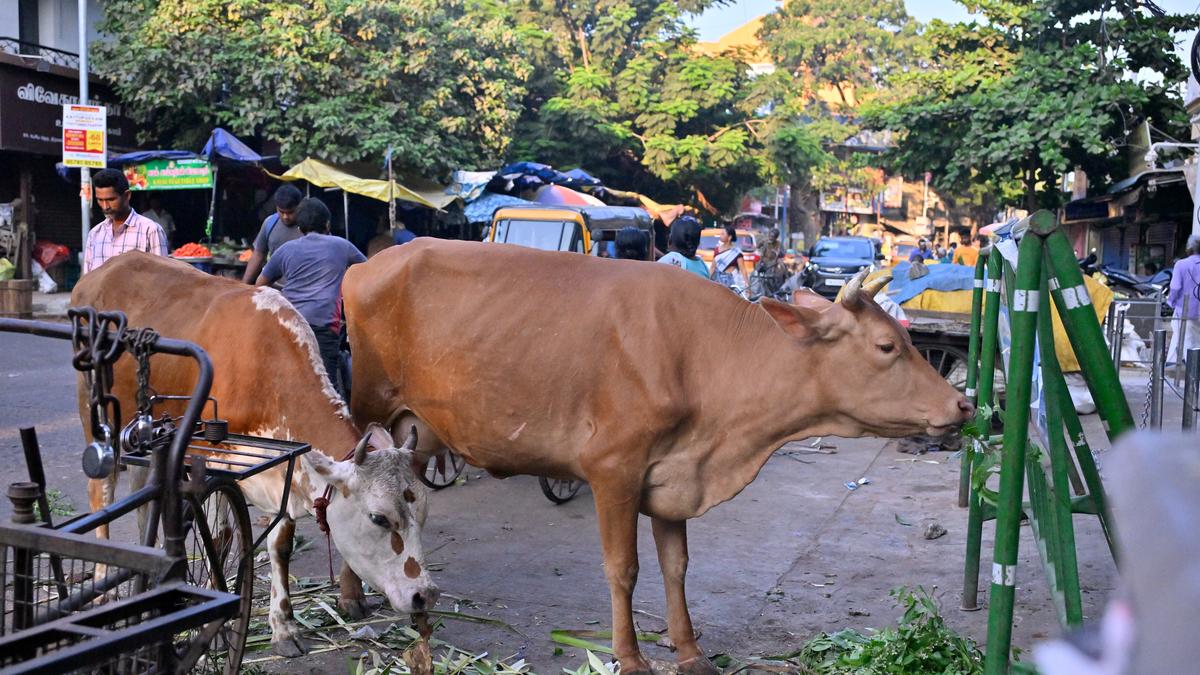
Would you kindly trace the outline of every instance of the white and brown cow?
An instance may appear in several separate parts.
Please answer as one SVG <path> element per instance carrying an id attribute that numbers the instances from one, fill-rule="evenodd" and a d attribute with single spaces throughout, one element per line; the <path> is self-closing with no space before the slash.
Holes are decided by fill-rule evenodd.
<path id="1" fill-rule="evenodd" d="M 682 673 L 714 671 L 697 644 L 685 600 L 684 581 L 687 566 L 686 521 L 739 494 L 783 442 L 813 436 L 941 434 L 965 422 L 973 407 L 920 357 L 903 329 L 853 284 L 845 302 L 808 309 L 775 301 L 747 302 L 718 285 L 669 266 L 535 250 L 517 246 L 418 239 L 350 269 L 343 286 L 354 364 L 353 412 L 358 421 L 388 422 L 413 414 L 444 444 L 496 475 L 528 474 L 588 480 L 594 494 L 613 612 L 613 647 L 625 674 L 650 670 L 635 640 L 630 601 L 638 573 L 637 514 L 650 515 L 667 594 L 668 626 Z"/>
<path id="2" fill-rule="evenodd" d="M 313 504 L 329 484 L 335 488 L 326 513 L 332 538 L 342 556 L 340 608 L 356 619 L 366 614 L 362 579 L 384 594 L 398 612 L 422 611 L 435 604 L 437 591 L 424 567 L 421 532 L 426 513 L 427 490 L 416 478 L 411 465 L 414 438 L 398 450 L 389 432 L 374 424 L 362 436 L 326 375 L 314 336 L 302 317 L 278 292 L 204 274 L 181 262 L 133 251 L 117 257 L 84 277 L 72 292 L 72 304 L 125 312 L 130 326 L 154 328 L 160 335 L 194 342 L 206 350 L 215 368 L 211 392 L 232 432 L 311 443 L 313 448 L 295 468 L 286 515 L 268 539 L 271 564 L 271 608 L 269 616 L 275 650 L 288 656 L 304 652 L 289 599 L 288 572 L 295 518 L 315 512 Z M 151 359 L 152 387 L 159 393 L 189 393 L 197 375 L 192 360 L 160 354 Z M 281 467 L 241 482 L 247 501 L 269 514 L 279 511 L 285 475 Z M 136 378 L 132 358 L 124 355 L 115 368 L 113 393 L 120 398 L 122 411 L 134 411 Z M 116 477 L 88 485 L 92 510 L 112 501 Z M 81 386 L 80 409 L 85 410 L 86 395 Z M 338 461 L 361 444 L 352 458 Z M 180 415 L 182 408 L 163 407 Z"/>

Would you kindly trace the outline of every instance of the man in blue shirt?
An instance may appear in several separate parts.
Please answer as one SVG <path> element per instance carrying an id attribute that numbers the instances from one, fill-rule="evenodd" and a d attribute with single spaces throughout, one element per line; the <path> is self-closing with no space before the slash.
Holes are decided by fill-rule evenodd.
<path id="1" fill-rule="evenodd" d="M 295 220 L 302 237 L 282 244 L 268 261 L 255 285 L 262 286 L 283 279 L 282 293 L 312 327 L 329 379 L 343 396 L 345 392 L 338 369 L 341 326 L 340 306 L 341 284 L 348 266 L 366 261 L 362 253 L 348 241 L 328 234 L 331 213 L 319 199 L 304 199 L 297 207 Z"/>
<path id="2" fill-rule="evenodd" d="M 253 252 L 243 276 L 244 283 L 252 283 L 258 276 L 268 258 L 273 255 L 282 244 L 302 236 L 295 224 L 296 210 L 304 195 L 292 184 L 284 184 L 274 193 L 276 211 L 264 220 L 253 243 Z"/>

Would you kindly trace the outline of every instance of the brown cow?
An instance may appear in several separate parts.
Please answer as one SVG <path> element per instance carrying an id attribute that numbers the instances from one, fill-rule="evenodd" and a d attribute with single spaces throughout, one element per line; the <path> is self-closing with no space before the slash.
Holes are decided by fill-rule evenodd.
<path id="1" fill-rule="evenodd" d="M 366 453 L 366 444 L 348 461 L 336 461 L 357 445 L 361 437 L 344 404 L 327 377 L 312 332 L 299 314 L 278 292 L 204 274 L 180 262 L 138 252 L 124 253 L 84 277 L 72 292 L 72 304 L 125 312 L 132 327 L 152 327 L 163 336 L 192 341 L 205 349 L 215 366 L 211 392 L 232 432 L 308 442 L 314 447 L 295 468 L 287 513 L 270 538 L 272 641 L 277 652 L 292 656 L 304 651 L 289 599 L 288 568 L 295 517 L 313 513 L 313 500 L 323 494 L 326 484 L 336 486 L 326 514 L 332 537 L 343 557 L 341 609 L 358 619 L 366 613 L 361 577 L 383 593 L 397 611 L 409 612 L 433 606 L 437 591 L 424 568 L 420 534 L 425 517 L 427 491 L 416 478 L 411 465 L 414 438 L 397 450 L 389 432 L 374 424 L 365 437 L 376 452 Z M 197 373 L 193 361 L 161 355 L 151 358 L 152 387 L 159 393 L 189 393 Z M 283 487 L 283 466 L 240 483 L 248 501 L 269 514 L 279 511 Z M 114 391 L 126 416 L 135 411 L 135 377 L 132 358 L 125 356 L 116 365 Z M 116 478 L 88 484 L 92 510 L 111 502 Z M 81 412 L 88 400 L 81 386 Z"/>
<path id="2" fill-rule="evenodd" d="M 528 474 L 587 480 L 593 489 L 612 604 L 614 649 L 625 673 L 650 671 L 635 641 L 630 600 L 638 572 L 637 514 L 650 515 L 667 594 L 669 634 L 684 673 L 715 671 L 698 646 L 686 606 L 684 580 L 688 559 L 685 522 L 738 495 L 783 442 L 813 436 L 941 434 L 969 419 L 973 407 L 920 357 L 899 325 L 853 286 L 847 303 L 812 310 L 770 300 L 750 304 L 714 283 L 666 265 L 611 260 L 505 245 L 419 239 L 350 269 L 343 286 L 354 361 L 352 407 L 356 420 L 388 423 L 414 414 L 446 445 L 497 476 Z M 756 373 L 755 385 L 746 386 L 746 372 Z"/>

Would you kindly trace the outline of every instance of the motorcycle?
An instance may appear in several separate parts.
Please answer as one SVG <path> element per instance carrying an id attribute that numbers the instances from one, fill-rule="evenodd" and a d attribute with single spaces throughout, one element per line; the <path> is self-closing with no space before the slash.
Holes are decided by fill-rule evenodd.
<path id="1" fill-rule="evenodd" d="M 1107 286 L 1115 292 L 1131 297 L 1151 297 L 1161 294 L 1165 295 L 1169 289 L 1173 270 L 1169 268 L 1165 268 L 1152 275 L 1137 275 L 1110 264 L 1097 264 L 1097 257 L 1095 253 L 1091 253 L 1086 258 L 1078 260 L 1082 272 L 1086 275 L 1092 275 L 1098 272 L 1102 275 Z"/>

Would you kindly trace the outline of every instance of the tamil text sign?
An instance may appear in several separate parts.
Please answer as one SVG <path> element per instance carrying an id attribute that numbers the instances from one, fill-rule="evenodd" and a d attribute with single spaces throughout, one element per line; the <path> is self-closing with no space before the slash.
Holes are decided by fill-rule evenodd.
<path id="1" fill-rule="evenodd" d="M 206 160 L 198 159 L 158 159 L 135 165 L 127 166 L 123 168 L 132 190 L 163 190 L 212 188 L 212 167 Z"/>
<path id="2" fill-rule="evenodd" d="M 106 166 L 106 112 L 103 106 L 64 104 L 62 108 L 62 147 L 63 165 L 71 167 L 102 168 Z"/>

